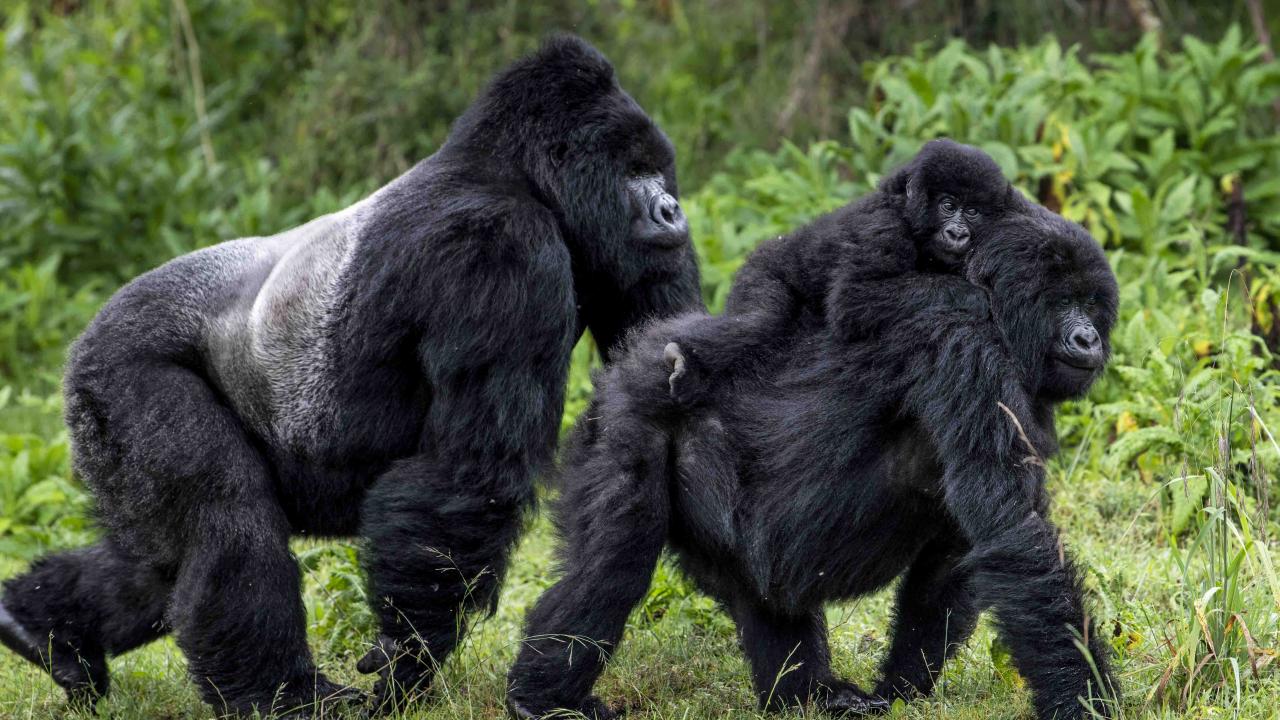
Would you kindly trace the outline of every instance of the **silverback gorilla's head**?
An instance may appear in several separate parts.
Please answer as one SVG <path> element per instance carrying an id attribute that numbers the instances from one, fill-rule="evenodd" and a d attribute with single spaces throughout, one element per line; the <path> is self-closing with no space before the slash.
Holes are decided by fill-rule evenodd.
<path id="1" fill-rule="evenodd" d="M 693 258 L 687 222 L 678 201 L 674 150 L 669 140 L 618 83 L 608 59 L 586 42 L 573 36 L 554 36 L 536 52 L 512 64 L 498 76 L 457 123 L 448 142 L 482 150 L 500 162 L 515 166 L 502 169 L 526 183 L 538 201 L 553 211 L 577 267 L 613 287 L 628 288 L 687 273 Z"/>
<path id="2" fill-rule="evenodd" d="M 971 282 L 989 289 L 993 312 L 1008 338 L 1010 347 L 1022 354 L 1021 365 L 1029 371 L 1028 389 L 1042 398 L 1058 401 L 1082 397 L 1101 374 L 1110 353 L 1109 336 L 1117 316 L 1118 282 L 1099 244 L 1084 228 L 1045 209 L 1028 203 L 1027 213 L 1012 215 L 991 227 L 989 238 L 970 258 L 967 273 Z"/>

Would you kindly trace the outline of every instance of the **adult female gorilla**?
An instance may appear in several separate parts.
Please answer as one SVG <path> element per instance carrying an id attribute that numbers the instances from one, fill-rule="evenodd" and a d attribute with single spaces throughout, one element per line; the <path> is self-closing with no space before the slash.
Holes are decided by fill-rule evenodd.
<path id="1" fill-rule="evenodd" d="M 755 369 L 721 379 L 709 403 L 685 412 L 670 397 L 662 348 L 669 340 L 708 318 L 694 315 L 655 324 L 636 337 L 627 354 L 604 372 L 593 408 L 583 416 L 566 469 L 558 521 L 565 537 L 564 577 L 539 600 L 529 617 L 526 642 L 509 676 L 509 707 L 517 717 L 534 718 L 563 706 L 605 719 L 614 713 L 589 693 L 606 653 L 616 648 L 629 610 L 643 597 L 660 550 L 668 543 L 700 586 L 721 601 L 737 623 L 761 704 L 771 708 L 812 701 L 832 712 L 867 712 L 885 708 L 889 699 L 929 692 L 943 660 L 972 632 L 980 609 L 991 605 L 1018 668 L 1029 681 L 1040 718 L 1081 716 L 1079 697 L 1101 694 L 1089 662 L 1076 648 L 1074 632 L 1086 636 L 1106 693 L 1112 688 L 1103 645 L 1089 628 L 1076 576 L 1047 517 L 1042 467 L 1026 458 L 1053 452 L 1053 405 L 1084 393 L 1101 371 L 1115 314 L 1116 282 L 1100 247 L 1081 228 L 1038 208 L 999 222 L 967 264 L 968 280 L 939 274 L 896 279 L 902 291 L 881 311 L 885 329 L 875 338 L 853 340 L 837 325 L 848 309 L 827 306 L 825 318 L 811 307 L 789 339 L 792 352 L 751 364 Z M 902 574 L 890 653 L 875 693 L 868 694 L 832 674 L 822 604 L 869 593 Z M 835 288 L 830 298 L 859 302 Z"/>

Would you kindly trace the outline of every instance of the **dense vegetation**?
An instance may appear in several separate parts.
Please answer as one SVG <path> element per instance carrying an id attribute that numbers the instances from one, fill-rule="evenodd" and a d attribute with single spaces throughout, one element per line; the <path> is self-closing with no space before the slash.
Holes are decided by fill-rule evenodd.
<path id="1" fill-rule="evenodd" d="M 1126 714 L 1138 717 L 1273 717 L 1280 704 L 1280 481 L 1280 68 L 1237 25 L 1197 38 L 1093 32 L 1076 46 L 1006 22 L 965 40 L 912 46 L 906 33 L 820 57 L 810 75 L 807 15 L 754 4 L 597 2 L 582 10 L 555 3 L 371 3 L 338 3 L 308 12 L 306 4 L 157 1 L 0 12 L 0 578 L 47 549 L 82 544 L 93 536 L 88 499 L 70 472 L 57 388 L 64 348 L 118 283 L 179 253 L 229 237 L 272 232 L 353 201 L 430 152 L 491 70 L 531 47 L 547 27 L 575 28 L 615 57 L 623 80 L 675 140 L 708 299 L 718 308 L 733 272 L 753 246 L 863 192 L 931 137 L 946 135 L 985 147 L 1023 191 L 1087 226 L 1107 248 L 1123 287 L 1114 361 L 1099 388 L 1061 413 L 1062 454 L 1050 466 L 1057 516 L 1078 556 L 1126 685 Z M 751 717 L 752 701 L 728 620 L 665 565 L 631 627 L 634 639 L 600 688 L 644 717 Z M 420 717 L 494 717 L 522 611 L 550 578 L 550 529 L 539 519 L 521 553 L 500 613 L 474 636 L 443 678 L 440 701 Z M 296 547 L 305 569 L 314 645 L 326 670 L 346 680 L 371 630 L 351 544 L 306 542 Z M 1006 653 L 985 628 L 947 671 L 939 698 L 895 711 L 909 717 L 1015 717 L 1028 707 Z M 200 717 L 205 711 L 183 677 L 181 656 L 169 641 L 115 662 L 118 688 L 101 710 L 112 717 Z M 865 684 L 884 646 L 885 599 L 831 610 L 838 666 Z M 8 654 L 0 655 L 0 716 L 44 717 L 61 703 L 51 683 Z M 565 426 L 590 395 L 588 340 L 576 353 Z M 853 20 L 818 2 L 811 14 L 829 24 Z M 1025 44 L 988 47 L 982 40 L 1019 40 Z"/>

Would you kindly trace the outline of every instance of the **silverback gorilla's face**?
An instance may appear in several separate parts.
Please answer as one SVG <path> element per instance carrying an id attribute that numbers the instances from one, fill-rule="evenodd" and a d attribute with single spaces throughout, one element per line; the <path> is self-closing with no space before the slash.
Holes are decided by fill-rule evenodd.
<path id="1" fill-rule="evenodd" d="M 539 51 L 513 64 L 500 75 L 455 125 L 450 141 L 493 160 L 496 172 L 526 186 L 538 202 L 553 213 L 580 280 L 621 291 L 674 278 L 696 278 L 696 266 L 685 219 L 678 201 L 674 148 L 636 101 L 620 87 L 609 60 L 579 38 L 563 36 L 550 38 Z"/>
<path id="2" fill-rule="evenodd" d="M 557 193 L 565 220 L 564 224 L 571 243 L 595 271 L 610 277 L 622 287 L 663 279 L 665 275 L 682 272 L 690 261 L 692 250 L 687 221 L 678 199 L 674 150 L 665 135 L 656 127 L 630 97 L 620 90 L 601 100 L 602 108 L 596 117 L 585 122 L 564 142 L 565 159 L 556 166 L 560 184 Z"/>
<path id="3" fill-rule="evenodd" d="M 682 247 L 689 241 L 688 224 L 678 200 L 667 188 L 664 175 L 656 173 L 632 177 L 627 183 L 625 193 L 631 216 L 631 237 L 637 244 L 653 246 L 656 250 L 668 250 Z"/>

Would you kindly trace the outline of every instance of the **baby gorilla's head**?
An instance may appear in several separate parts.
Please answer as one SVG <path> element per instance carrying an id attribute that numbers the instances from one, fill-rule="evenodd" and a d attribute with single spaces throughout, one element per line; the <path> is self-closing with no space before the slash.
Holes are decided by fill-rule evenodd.
<path id="1" fill-rule="evenodd" d="M 1021 207 L 1021 198 L 1004 177 L 999 167 L 991 157 L 980 149 L 945 139 L 929 141 L 910 163 L 887 176 L 881 185 L 881 191 L 903 197 L 903 211 L 922 261 L 949 269 L 958 269 L 972 249 L 982 242 L 984 227 Z"/>

